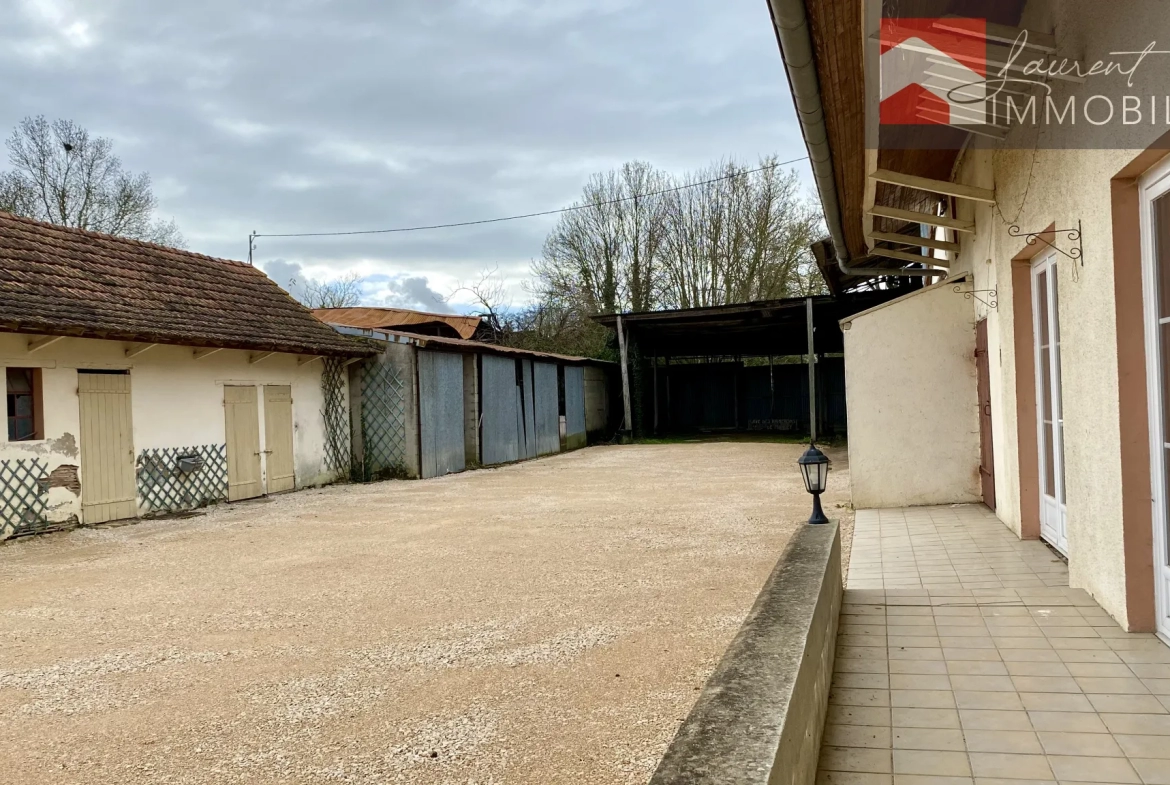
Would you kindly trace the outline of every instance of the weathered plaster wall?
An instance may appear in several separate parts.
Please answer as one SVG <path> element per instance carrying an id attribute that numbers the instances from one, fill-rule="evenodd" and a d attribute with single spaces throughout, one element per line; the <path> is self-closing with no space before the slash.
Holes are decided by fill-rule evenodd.
<path id="1" fill-rule="evenodd" d="M 226 349 L 196 361 L 188 347 L 157 346 L 130 359 L 124 355 L 129 343 L 67 338 L 31 354 L 27 350 L 29 335 L 4 334 L 0 336 L 0 367 L 38 367 L 42 369 L 45 440 L 31 443 L 8 443 L 6 428 L 0 435 L 0 460 L 39 456 L 47 461 L 50 472 L 61 466 L 80 466 L 79 436 L 80 420 L 77 380 L 78 369 L 129 369 L 131 377 L 134 454 L 146 449 L 225 443 L 223 388 L 225 384 L 257 385 L 284 384 L 292 386 L 295 470 L 297 487 L 314 486 L 338 479 L 325 465 L 322 377 L 323 363 L 319 360 L 299 367 L 295 355 L 276 354 L 250 365 L 250 352 Z M 61 521 L 80 514 L 80 499 L 66 488 L 50 488 L 50 520 Z M 259 397 L 261 449 L 264 449 L 263 394 Z"/>
<path id="2" fill-rule="evenodd" d="M 970 302 L 946 284 L 917 292 L 851 318 L 844 333 L 850 469 L 853 504 L 857 509 L 980 501 L 978 469 L 979 451 L 974 347 L 975 341 L 974 316 Z"/>

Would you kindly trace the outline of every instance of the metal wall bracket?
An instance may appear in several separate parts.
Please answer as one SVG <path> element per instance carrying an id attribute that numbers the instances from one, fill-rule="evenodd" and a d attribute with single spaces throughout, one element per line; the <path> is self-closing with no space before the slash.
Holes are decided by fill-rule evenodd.
<path id="1" fill-rule="evenodd" d="M 993 289 L 986 290 L 970 289 L 964 289 L 962 283 L 958 283 L 953 286 L 954 293 L 962 293 L 966 299 L 978 301 L 987 307 L 993 309 L 998 310 L 998 295 L 997 290 Z M 980 295 L 986 295 L 986 299 Z"/>
<path id="2" fill-rule="evenodd" d="M 1077 227 L 1073 229 L 1058 229 L 1039 232 L 1025 233 L 1018 225 L 1012 224 L 1008 229 L 1009 235 L 1013 237 L 1024 237 L 1028 246 L 1036 245 L 1038 241 L 1043 243 L 1070 259 L 1079 262 L 1083 267 L 1083 254 L 1081 220 L 1078 220 Z M 1073 244 L 1067 251 L 1048 239 L 1043 235 L 1050 235 L 1056 240 L 1062 235 L 1066 237 L 1068 243 Z"/>

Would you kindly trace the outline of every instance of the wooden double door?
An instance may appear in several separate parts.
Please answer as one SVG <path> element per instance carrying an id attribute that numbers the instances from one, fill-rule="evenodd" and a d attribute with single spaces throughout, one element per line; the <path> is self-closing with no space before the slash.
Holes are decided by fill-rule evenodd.
<path id="1" fill-rule="evenodd" d="M 292 402 L 291 387 L 287 385 L 270 385 L 258 386 L 226 385 L 224 391 L 225 427 L 228 469 L 228 500 L 233 501 L 293 490 L 295 485 Z M 261 441 L 259 390 L 263 390 L 263 447 Z"/>

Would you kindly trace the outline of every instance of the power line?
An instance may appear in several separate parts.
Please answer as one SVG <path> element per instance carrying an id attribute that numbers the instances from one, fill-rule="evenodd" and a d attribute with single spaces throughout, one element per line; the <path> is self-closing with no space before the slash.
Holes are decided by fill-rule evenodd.
<path id="1" fill-rule="evenodd" d="M 465 227 L 554 215 L 585 209 L 613 205 L 648 197 L 661 195 L 686 189 L 706 185 L 744 175 L 756 173 L 806 160 L 808 156 L 801 157 L 749 170 L 745 170 L 699 182 L 685 184 L 653 192 L 620 198 L 602 202 L 594 202 L 557 209 L 531 213 L 461 222 L 370 230 L 260 234 L 255 232 L 249 235 L 249 262 L 251 264 L 255 238 L 281 238 L 326 237 L 366 235 L 397 233 Z"/>

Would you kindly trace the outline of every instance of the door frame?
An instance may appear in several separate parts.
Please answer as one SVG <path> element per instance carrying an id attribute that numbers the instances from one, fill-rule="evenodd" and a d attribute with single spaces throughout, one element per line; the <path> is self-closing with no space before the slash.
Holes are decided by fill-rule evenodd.
<path id="1" fill-rule="evenodd" d="M 986 317 L 976 322 L 976 346 L 975 355 L 977 375 L 977 385 L 980 425 L 980 484 L 984 504 L 994 512 L 996 508 L 994 444 L 994 430 L 991 412 L 991 393 L 988 319 Z M 985 456 L 988 465 L 984 466 Z M 986 404 L 983 400 L 986 392 Z M 987 407 L 986 413 L 982 410 Z"/>
<path id="2" fill-rule="evenodd" d="M 1155 601 L 1155 623 L 1157 634 L 1170 642 L 1170 555 L 1167 527 L 1170 514 L 1167 509 L 1166 464 L 1164 432 L 1163 370 L 1161 360 L 1158 309 L 1158 295 L 1152 206 L 1156 199 L 1170 195 L 1170 158 L 1148 171 L 1139 181 L 1139 207 L 1144 330 L 1149 431 L 1151 516 L 1153 528 L 1153 554 Z"/>
<path id="3" fill-rule="evenodd" d="M 1032 283 L 1033 313 L 1033 358 L 1035 370 L 1036 401 L 1037 452 L 1040 534 L 1042 539 L 1062 554 L 1068 557 L 1067 528 L 1067 490 L 1065 481 L 1064 440 L 1061 361 L 1059 347 L 1059 305 L 1053 292 L 1053 282 L 1059 268 L 1055 249 L 1036 255 L 1032 261 L 1030 273 Z M 1053 419 L 1053 479 L 1059 492 L 1053 499 L 1059 508 L 1060 522 L 1057 538 L 1045 537 L 1045 523 L 1051 504 L 1045 492 L 1045 486 L 1048 469 L 1046 456 L 1043 408 L 1044 402 L 1044 371 L 1041 327 L 1042 307 L 1050 317 L 1055 314 L 1055 330 L 1053 319 L 1049 319 L 1050 340 L 1049 351 L 1055 359 L 1049 366 L 1050 401 Z M 1042 271 L 1046 274 L 1043 291 L 1039 285 L 1039 276 Z"/>

